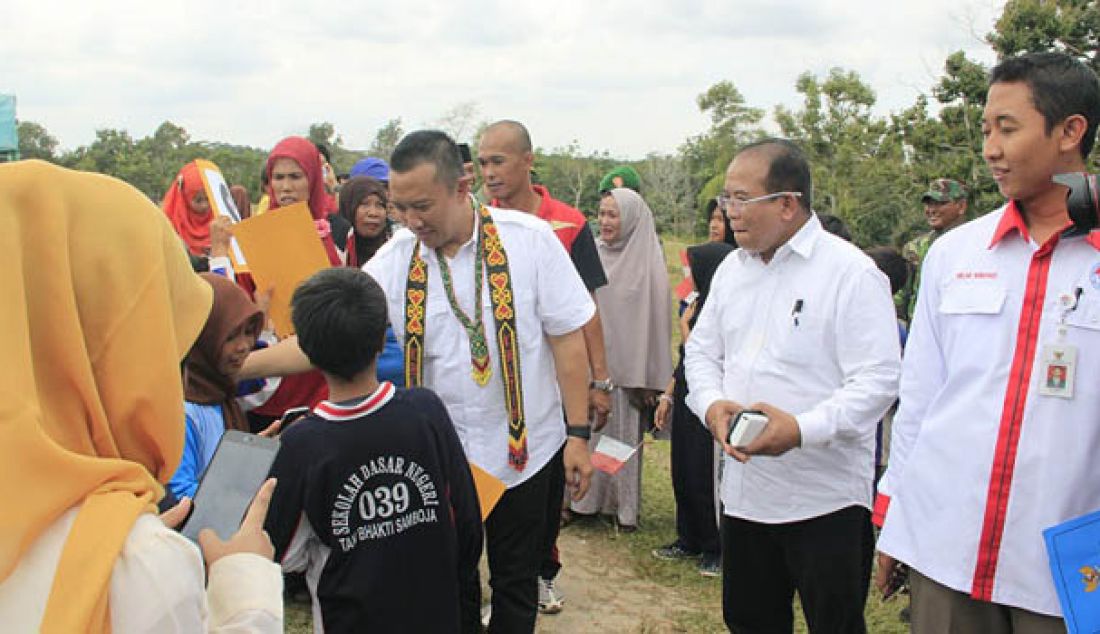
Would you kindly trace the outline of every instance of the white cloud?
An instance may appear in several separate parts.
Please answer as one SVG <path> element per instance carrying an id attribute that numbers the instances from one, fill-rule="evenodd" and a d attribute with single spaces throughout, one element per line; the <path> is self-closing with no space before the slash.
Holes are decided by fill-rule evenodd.
<path id="1" fill-rule="evenodd" d="M 366 147 L 384 121 L 400 115 L 408 128 L 429 124 L 456 104 L 475 100 L 486 118 L 516 118 L 528 124 L 537 145 L 550 148 L 578 140 L 583 148 L 636 158 L 652 150 L 668 151 L 708 125 L 694 105 L 695 96 L 720 79 L 733 80 L 751 105 L 771 110 L 776 104 L 799 105 L 794 80 L 804 71 L 823 73 L 835 66 L 856 70 L 878 93 L 880 111 L 902 109 L 933 84 L 948 53 L 963 48 L 987 62 L 993 56 L 977 37 L 990 30 L 1001 5 L 982 0 L 929 0 L 925 2 L 713 0 L 638 3 L 619 0 L 601 3 L 571 0 L 552 3 L 422 0 L 418 2 L 231 2 L 208 0 L 150 3 L 107 1 L 98 3 L 7 0 L 0 35 L 0 91 L 17 93 L 20 117 L 42 123 L 68 148 L 90 142 L 99 127 L 122 127 L 140 137 L 166 119 L 182 125 L 196 138 L 269 147 L 284 135 L 304 132 L 311 122 L 332 121 L 351 147 Z"/>

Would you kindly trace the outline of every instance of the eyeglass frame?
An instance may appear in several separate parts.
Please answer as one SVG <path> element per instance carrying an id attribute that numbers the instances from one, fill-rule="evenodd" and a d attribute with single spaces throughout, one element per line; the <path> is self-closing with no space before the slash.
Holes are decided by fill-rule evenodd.
<path id="1" fill-rule="evenodd" d="M 802 195 L 802 192 L 792 191 L 779 191 L 748 199 L 740 199 L 730 196 L 720 195 L 715 197 L 716 206 L 724 212 L 728 212 L 732 208 L 738 208 L 742 209 L 751 204 L 775 199 L 786 196 L 792 196 L 799 199 Z"/>

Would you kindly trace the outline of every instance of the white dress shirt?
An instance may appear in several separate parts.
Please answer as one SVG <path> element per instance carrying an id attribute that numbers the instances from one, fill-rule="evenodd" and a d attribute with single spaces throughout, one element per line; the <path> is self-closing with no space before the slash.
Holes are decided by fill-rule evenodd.
<path id="1" fill-rule="evenodd" d="M 1097 455 L 1100 444 L 1100 393 L 1094 382 L 1100 374 L 1100 249 L 1082 238 L 1060 239 L 1049 256 L 1029 236 L 1018 211 L 1012 204 L 951 231 L 933 243 L 922 266 L 922 280 L 904 363 L 899 409 L 894 419 L 889 467 L 880 484 L 875 515 L 886 513 L 878 548 L 909 564 L 934 581 L 979 599 L 1052 615 L 1061 615 L 1042 535 L 1044 529 L 1100 508 Z M 1041 394 L 1043 345 L 1056 341 L 1065 314 L 1065 342 L 1077 348 L 1076 384 L 1072 400 Z M 1075 298 L 1076 308 L 1068 312 L 1062 298 Z"/>
<path id="2" fill-rule="evenodd" d="M 127 538 L 112 571 L 109 589 L 109 606 L 112 631 L 116 633 L 138 633 L 193 634 L 202 632 L 235 633 L 281 633 L 283 629 L 282 573 L 278 565 L 258 555 L 239 553 L 221 558 L 210 567 L 208 583 L 199 548 L 178 532 L 166 527 L 156 515 L 144 514 L 139 517 Z M 61 516 L 30 547 L 9 577 L 0 583 L 0 623 L 4 632 L 18 633 L 39 631 L 63 548 L 79 509 L 75 507 Z"/>
<path id="3" fill-rule="evenodd" d="M 548 223 L 526 213 L 489 208 L 507 256 L 512 280 L 529 458 L 521 472 L 508 465 L 508 422 L 486 270 L 481 311 L 492 364 L 492 375 L 486 386 L 479 386 L 471 376 L 471 360 L 468 336 L 448 303 L 435 251 L 421 245 L 420 254 L 427 264 L 428 276 L 424 349 L 424 386 L 435 391 L 446 405 L 468 458 L 512 488 L 538 473 L 565 442 L 565 429 L 553 355 L 547 336 L 561 336 L 583 327 L 593 316 L 596 308 L 563 246 Z M 411 254 L 418 241 L 413 233 L 402 229 L 362 268 L 376 279 L 387 295 L 390 321 L 398 341 L 404 342 L 406 284 Z M 465 313 L 473 318 L 474 265 L 480 221 L 476 221 L 472 235 L 448 261 L 457 301 Z"/>
<path id="4" fill-rule="evenodd" d="M 721 492 L 725 515 L 765 523 L 784 523 L 813 518 L 854 505 L 871 507 L 876 425 L 896 397 L 900 355 L 896 318 L 886 278 L 866 255 L 850 244 L 824 231 L 815 214 L 789 241 L 778 249 L 769 263 L 741 249 L 725 259 L 712 278 L 711 293 L 686 344 L 685 370 L 689 391 L 686 404 L 704 421 L 707 409 L 718 400 L 731 400 L 745 407 L 765 401 L 795 416 L 801 431 L 802 445 L 778 457 L 754 456 L 744 465 L 726 455 Z"/>

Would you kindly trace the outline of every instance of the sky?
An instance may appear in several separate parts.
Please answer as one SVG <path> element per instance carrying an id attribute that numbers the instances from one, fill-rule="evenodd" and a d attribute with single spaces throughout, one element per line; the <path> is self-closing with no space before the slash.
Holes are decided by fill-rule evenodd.
<path id="1" fill-rule="evenodd" d="M 142 138 L 167 119 L 185 128 L 194 140 L 217 141 L 268 148 L 286 135 L 306 133 L 311 122 L 332 122 L 348 148 L 366 149 L 388 119 L 401 117 L 405 130 L 437 126 L 447 113 L 473 103 L 475 121 L 511 118 L 527 124 L 536 146 L 549 150 L 576 142 L 583 152 L 604 151 L 623 159 L 643 158 L 648 152 L 673 152 L 687 138 L 706 130 L 710 121 L 695 107 L 696 96 L 718 81 L 731 80 L 751 105 L 771 112 L 778 103 L 794 109 L 802 102 L 793 85 L 803 71 L 823 75 L 833 66 L 855 71 L 877 92 L 879 113 L 901 110 L 932 88 L 948 55 L 958 49 L 987 64 L 995 58 L 981 37 L 991 30 L 1004 2 L 991 0 L 752 0 L 603 1 L 375 0 L 276 0 L 102 1 L 4 0 L 0 18 L 0 93 L 16 94 L 18 118 L 42 123 L 66 150 L 90 143 L 99 128 L 120 128 Z"/>

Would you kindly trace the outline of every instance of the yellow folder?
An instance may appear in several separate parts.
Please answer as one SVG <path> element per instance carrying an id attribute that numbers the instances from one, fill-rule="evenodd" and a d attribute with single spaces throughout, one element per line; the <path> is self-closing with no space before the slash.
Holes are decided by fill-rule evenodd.
<path id="1" fill-rule="evenodd" d="M 298 285 L 317 271 L 329 267 L 329 262 L 306 203 L 297 203 L 241 222 L 233 227 L 233 233 L 241 247 L 256 285 L 256 293 L 260 294 L 270 288 L 274 290 L 271 300 L 270 313 L 277 335 L 283 337 L 294 333 L 290 315 L 290 299 Z"/>
<path id="2" fill-rule="evenodd" d="M 484 522 L 507 489 L 502 481 L 472 462 L 469 463 L 481 509 L 482 521 Z"/>

